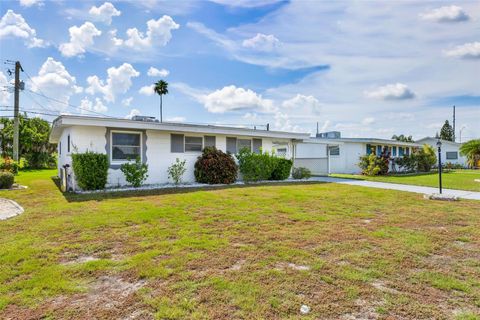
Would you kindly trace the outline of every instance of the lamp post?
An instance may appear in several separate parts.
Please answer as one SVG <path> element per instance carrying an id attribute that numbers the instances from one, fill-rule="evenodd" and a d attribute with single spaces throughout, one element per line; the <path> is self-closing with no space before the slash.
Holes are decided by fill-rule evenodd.
<path id="1" fill-rule="evenodd" d="M 438 148 L 438 164 L 439 182 L 439 193 L 442 194 L 442 170 L 441 153 L 441 146 L 442 144 L 440 139 L 438 139 L 436 144 Z"/>

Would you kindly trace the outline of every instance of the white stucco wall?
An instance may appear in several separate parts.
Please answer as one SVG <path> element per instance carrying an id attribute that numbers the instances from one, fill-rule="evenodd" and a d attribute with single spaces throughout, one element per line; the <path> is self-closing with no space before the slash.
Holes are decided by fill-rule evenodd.
<path id="1" fill-rule="evenodd" d="M 442 141 L 441 152 L 442 163 L 444 164 L 449 162 L 455 164 L 459 164 L 463 166 L 467 166 L 467 161 L 466 157 L 460 155 L 460 150 L 459 150 L 461 145 L 456 143 L 452 143 L 447 141 Z M 431 139 L 424 139 L 419 141 L 419 143 L 424 143 L 428 144 L 434 148 L 436 152 L 437 156 L 438 154 L 437 147 L 436 142 L 437 144 L 437 139 L 429 138 Z M 458 154 L 458 159 L 454 160 L 455 159 L 447 159 L 446 154 L 448 152 L 457 152 Z"/>
<path id="2" fill-rule="evenodd" d="M 148 178 L 145 184 L 159 184 L 169 182 L 168 177 L 167 168 L 175 162 L 176 158 L 186 161 L 187 170 L 183 177 L 183 182 L 194 182 L 194 165 L 197 158 L 202 152 L 172 153 L 170 140 L 171 134 L 176 132 L 168 132 L 153 130 L 146 130 L 146 158 L 148 166 Z M 107 129 L 103 127 L 72 126 L 64 129 L 59 140 L 62 141 L 62 153 L 59 157 L 59 161 L 58 165 L 59 169 L 66 164 L 71 165 L 71 153 L 92 151 L 100 153 L 107 153 L 106 148 L 107 142 L 106 135 Z M 107 186 L 112 186 L 125 185 L 126 183 L 124 176 L 120 169 L 116 169 L 110 168 L 108 174 L 108 179 Z M 216 135 L 216 148 L 226 152 L 226 135 Z M 272 152 L 274 141 L 270 138 L 262 138 L 262 147 L 263 151 Z M 203 134 L 197 133 L 179 133 L 188 136 L 194 136 L 203 137 L 206 135 L 213 135 L 208 133 Z M 71 152 L 67 154 L 67 137 L 70 133 L 71 145 Z M 283 142 L 280 138 L 280 142 L 287 144 L 291 150 L 291 143 L 286 138 Z M 239 136 L 233 136 L 229 135 L 228 137 L 233 137 L 250 139 L 253 137 Z M 279 139 L 275 139 L 275 143 L 279 143 Z"/>

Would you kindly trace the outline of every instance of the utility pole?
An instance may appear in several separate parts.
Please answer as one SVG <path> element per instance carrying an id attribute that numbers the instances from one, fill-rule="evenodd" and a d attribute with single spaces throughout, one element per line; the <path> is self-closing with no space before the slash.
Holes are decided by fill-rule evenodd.
<path id="1" fill-rule="evenodd" d="M 455 120 L 456 122 L 455 115 L 455 104 L 453 107 L 453 142 L 456 142 L 455 127 Z"/>
<path id="2" fill-rule="evenodd" d="M 14 126 L 13 149 L 13 161 L 19 161 L 19 93 L 21 85 L 20 80 L 20 71 L 24 71 L 19 61 L 15 61 L 15 72 L 14 105 Z"/>

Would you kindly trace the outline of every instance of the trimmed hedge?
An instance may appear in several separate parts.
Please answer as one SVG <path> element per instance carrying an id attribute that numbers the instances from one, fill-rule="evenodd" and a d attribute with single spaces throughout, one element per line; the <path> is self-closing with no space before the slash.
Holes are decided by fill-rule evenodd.
<path id="1" fill-rule="evenodd" d="M 291 169 L 293 165 L 293 161 L 288 159 L 280 158 L 275 158 L 276 165 L 271 175 L 270 180 L 287 180 L 290 175 Z"/>
<path id="2" fill-rule="evenodd" d="M 104 189 L 107 182 L 108 171 L 109 165 L 108 156 L 105 154 L 96 153 L 87 151 L 86 153 L 80 153 L 72 154 L 72 165 L 76 180 L 80 188 L 84 190 L 93 190 Z"/>
<path id="3" fill-rule="evenodd" d="M 198 157 L 194 167 L 195 167 L 194 173 L 196 181 L 200 183 L 215 184 L 230 184 L 236 181 L 238 172 L 238 168 L 232 156 L 214 148 L 216 147 L 206 147 L 203 151 L 201 156 Z"/>
<path id="4" fill-rule="evenodd" d="M 0 172 L 0 189 L 10 189 L 12 186 L 14 182 L 14 174 L 10 172 Z"/>

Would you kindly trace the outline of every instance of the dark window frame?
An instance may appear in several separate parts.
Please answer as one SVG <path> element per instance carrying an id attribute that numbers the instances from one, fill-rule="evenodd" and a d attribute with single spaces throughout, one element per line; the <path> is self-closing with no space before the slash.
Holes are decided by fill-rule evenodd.
<path id="1" fill-rule="evenodd" d="M 139 131 L 131 131 L 115 130 L 111 130 L 110 133 L 110 162 L 114 164 L 130 162 L 126 159 L 114 159 L 113 151 L 115 146 L 125 146 L 139 148 L 139 153 L 140 161 L 143 162 L 143 132 Z M 113 137 L 115 133 L 138 135 L 139 137 L 139 144 L 138 146 L 130 145 L 114 145 Z M 130 161 L 134 161 L 136 159 L 130 159 Z"/>
<path id="2" fill-rule="evenodd" d="M 458 152 L 456 151 L 446 151 L 446 160 L 458 160 Z M 451 155 L 449 158 L 449 154 L 455 154 L 455 157 L 451 157 Z"/>

